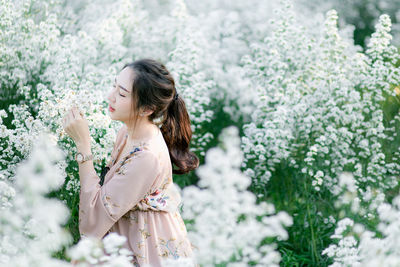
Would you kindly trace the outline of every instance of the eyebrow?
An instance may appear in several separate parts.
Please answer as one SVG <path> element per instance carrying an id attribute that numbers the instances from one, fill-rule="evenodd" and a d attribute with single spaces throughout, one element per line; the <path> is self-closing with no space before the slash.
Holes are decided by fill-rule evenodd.
<path id="1" fill-rule="evenodd" d="M 120 85 L 119 86 L 120 88 L 128 92 L 129 94 L 130 92 L 128 90 Z M 116 78 L 115 79 L 115 83 L 117 83 Z"/>

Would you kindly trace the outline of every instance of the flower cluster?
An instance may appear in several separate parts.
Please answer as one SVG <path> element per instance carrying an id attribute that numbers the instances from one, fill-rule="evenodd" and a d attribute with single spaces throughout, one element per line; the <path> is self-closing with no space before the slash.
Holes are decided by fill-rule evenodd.
<path id="1" fill-rule="evenodd" d="M 90 266 L 110 266 L 133 267 L 132 261 L 132 257 L 133 253 L 129 250 L 123 247 L 126 242 L 126 237 L 113 232 L 107 235 L 102 241 L 89 237 L 83 237 L 79 243 L 73 247 L 69 249 L 67 253 L 76 264 L 75 266 L 81 267 Z"/>
<path id="2" fill-rule="evenodd" d="M 372 212 L 377 211 L 377 219 L 376 228 L 371 228 L 371 223 L 366 224 L 355 217 L 353 218 L 345 217 L 339 221 L 334 233 L 331 238 L 337 240 L 337 244 L 332 244 L 322 252 L 326 254 L 334 260 L 332 266 L 396 266 L 400 263 L 399 236 L 400 226 L 399 222 L 400 214 L 400 197 L 396 195 L 393 199 L 391 204 L 383 201 L 384 195 L 378 194 L 368 208 L 368 212 Z M 344 185 L 343 195 L 351 191 L 352 185 L 354 179 L 351 174 L 342 174 L 342 178 L 350 182 L 350 185 Z M 365 212 L 358 212 L 359 215 L 365 215 Z M 341 203 L 340 205 L 344 206 L 349 203 Z M 350 198 L 351 202 L 355 199 Z M 347 212 L 347 216 L 351 214 Z"/>
<path id="3" fill-rule="evenodd" d="M 336 25 L 338 17 L 334 9 L 328 12 L 325 22 L 313 28 L 298 27 L 295 13 L 291 5 L 287 4 L 286 8 L 281 9 L 273 21 L 276 29 L 260 43 L 254 43 L 252 54 L 243 58 L 248 73 L 251 77 L 261 99 L 252 117 L 252 122 L 244 126 L 243 148 L 246 153 L 246 162 L 247 171 L 261 187 L 266 184 L 275 170 L 277 163 L 284 161 L 291 167 L 301 171 L 306 179 L 313 179 L 314 189 L 318 191 L 324 186 L 334 194 L 339 194 L 337 173 L 344 171 L 356 172 L 356 178 L 363 186 L 370 184 L 383 189 L 393 187 L 397 182 L 394 175 L 399 173 L 400 166 L 397 162 L 397 156 L 388 158 L 380 140 L 388 140 L 395 130 L 395 127 L 385 127 L 388 118 L 384 116 L 381 102 L 385 95 L 395 95 L 392 85 L 400 83 L 400 75 L 395 64 L 399 57 L 395 50 L 388 41 L 390 26 L 387 16 L 382 16 L 366 54 L 360 53 L 350 40 L 340 34 Z M 391 123 L 398 121 L 397 115 Z"/>
<path id="4" fill-rule="evenodd" d="M 378 22 L 380 14 L 388 14 L 394 21 L 398 21 L 393 26 L 393 32 L 394 38 L 393 42 L 396 46 L 400 46 L 400 40 L 399 36 L 400 30 L 400 2 L 391 0 L 343 0 L 339 1 L 335 0 L 311 0 L 313 1 L 305 0 L 298 0 L 294 3 L 308 16 L 313 16 L 317 13 L 321 12 L 325 12 L 330 9 L 334 9 L 337 10 L 341 18 L 341 25 L 351 24 L 354 32 L 354 38 L 357 43 L 362 44 L 368 42 L 369 37 L 367 35 L 373 31 L 373 26 Z"/>
<path id="5" fill-rule="evenodd" d="M 64 181 L 62 168 L 59 164 L 63 157 L 61 151 L 51 143 L 47 142 L 49 137 L 48 133 L 40 135 L 28 159 L 18 165 L 13 184 L 9 183 L 1 172 L 0 191 L 0 250 L 1 254 L 0 265 L 11 266 L 73 266 L 69 263 L 52 257 L 52 253 L 60 250 L 62 246 L 71 244 L 72 239 L 70 233 L 60 226 L 66 222 L 70 214 L 68 208 L 60 201 L 56 199 L 50 199 L 44 196 L 53 190 L 60 188 Z M 89 266 L 89 264 L 97 264 L 103 266 L 133 266 L 131 252 L 121 246 L 126 242 L 126 237 L 113 233 L 104 238 L 102 242 L 88 238 L 82 238 L 78 244 L 68 249 L 67 254 L 74 260 L 79 262 L 78 266 Z"/>
<path id="6" fill-rule="evenodd" d="M 265 202 L 256 205 L 254 194 L 246 190 L 252 180 L 241 172 L 240 168 L 243 157 L 240 147 L 240 141 L 237 128 L 232 126 L 225 129 L 221 135 L 221 148 L 211 148 L 206 155 L 206 163 L 196 171 L 200 179 L 197 186 L 189 186 L 183 189 L 183 218 L 194 221 L 194 224 L 188 225 L 189 237 L 197 248 L 195 252 L 197 261 L 203 266 L 213 266 L 227 262 L 229 266 L 244 265 L 255 263 L 259 266 L 278 266 L 281 258 L 274 243 L 260 243 L 267 238 L 276 238 L 283 241 L 289 237 L 284 227 L 292 225 L 292 218 L 285 212 L 279 212 L 275 214 L 274 206 Z M 262 217 L 261 221 L 256 219 Z"/>
<path id="7" fill-rule="evenodd" d="M 57 199 L 50 199 L 45 197 L 46 194 L 60 187 L 64 181 L 61 167 L 58 163 L 62 158 L 61 152 L 52 143 L 47 142 L 48 136 L 40 135 L 34 147 L 28 160 L 19 164 L 16 170 L 15 182 L 12 184 L 5 180 L 0 181 L 1 186 L 0 241 L 0 247 L 1 255 L 0 259 L 1 265 L 10 266 L 64 266 L 63 262 L 51 257 L 51 253 L 61 249 L 61 245 L 71 244 L 71 235 L 64 229 L 60 225 L 65 223 L 69 216 L 69 211 L 67 207 Z"/>

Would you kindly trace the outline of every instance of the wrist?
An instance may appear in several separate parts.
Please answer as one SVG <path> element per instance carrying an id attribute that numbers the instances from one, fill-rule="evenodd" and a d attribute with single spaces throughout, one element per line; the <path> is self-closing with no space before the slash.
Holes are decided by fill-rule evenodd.
<path id="1" fill-rule="evenodd" d="M 90 160 L 93 160 L 93 155 L 91 154 L 87 155 L 80 153 L 82 152 L 77 152 L 75 155 L 75 160 L 79 163 L 83 163 Z"/>
<path id="2" fill-rule="evenodd" d="M 77 152 L 80 152 L 84 154 L 90 154 L 91 152 L 91 148 L 90 144 L 86 143 L 82 143 L 84 144 L 78 144 L 76 145 L 77 149 Z"/>

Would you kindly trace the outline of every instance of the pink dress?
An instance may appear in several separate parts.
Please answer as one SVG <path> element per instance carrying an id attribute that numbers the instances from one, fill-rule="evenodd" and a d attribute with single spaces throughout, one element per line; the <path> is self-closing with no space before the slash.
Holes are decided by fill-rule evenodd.
<path id="1" fill-rule="evenodd" d="M 161 266 L 161 261 L 167 258 L 176 259 L 183 257 L 192 257 L 194 248 L 187 236 L 187 230 L 179 212 L 181 198 L 177 187 L 172 181 L 172 166 L 167 146 L 160 130 L 156 136 L 137 144 L 127 153 L 120 158 L 120 162 L 114 162 L 128 139 L 127 128 L 124 124 L 118 133 L 108 166 L 110 168 L 101 187 L 100 180 L 93 168 L 93 173 L 80 173 L 81 185 L 79 211 L 79 229 L 82 236 L 90 236 L 101 239 L 110 232 L 115 232 L 127 238 L 126 248 L 132 250 L 134 257 L 133 264 L 138 267 L 147 264 L 151 266 Z"/>

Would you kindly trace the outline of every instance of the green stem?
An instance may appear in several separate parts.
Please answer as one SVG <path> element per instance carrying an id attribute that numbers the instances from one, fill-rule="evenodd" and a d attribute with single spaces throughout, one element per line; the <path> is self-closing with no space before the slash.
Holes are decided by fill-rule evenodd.
<path id="1" fill-rule="evenodd" d="M 318 258 L 319 260 L 317 253 L 317 249 L 315 237 L 313 226 L 310 213 L 310 210 L 308 198 L 307 199 L 307 216 L 309 220 L 310 230 L 311 230 L 312 244 L 312 252 L 313 262 L 316 262 L 318 266 Z M 306 183 L 304 183 L 304 187 L 306 191 L 306 192 L 308 196 L 308 191 L 306 185 Z"/>

